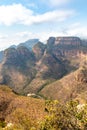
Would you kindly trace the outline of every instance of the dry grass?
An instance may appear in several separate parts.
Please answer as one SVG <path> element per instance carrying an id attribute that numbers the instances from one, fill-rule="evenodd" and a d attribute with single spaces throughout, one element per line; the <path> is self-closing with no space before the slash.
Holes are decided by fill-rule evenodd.
<path id="1" fill-rule="evenodd" d="M 78 99 L 80 101 L 82 100 L 87 101 L 87 78 L 86 74 L 87 76 L 86 69 L 85 71 L 84 69 L 85 75 L 81 69 L 78 70 L 64 77 L 60 80 L 55 81 L 55 82 L 50 84 L 50 85 L 45 86 L 40 93 L 41 94 L 51 99 L 57 99 L 63 102 L 69 101 L 71 99 Z M 82 78 L 81 76 L 82 74 Z"/>
<path id="2" fill-rule="evenodd" d="M 23 112 L 32 120 L 39 120 L 43 119 L 43 118 L 45 114 L 45 110 L 44 112 L 45 107 L 45 103 L 44 100 L 40 99 L 37 99 L 23 96 L 19 96 L 13 93 L 12 90 L 5 86 L 0 86 L 0 118 L 4 118 L 6 121 L 7 122 L 15 122 L 16 120 L 16 112 L 20 111 L 19 110 Z"/>

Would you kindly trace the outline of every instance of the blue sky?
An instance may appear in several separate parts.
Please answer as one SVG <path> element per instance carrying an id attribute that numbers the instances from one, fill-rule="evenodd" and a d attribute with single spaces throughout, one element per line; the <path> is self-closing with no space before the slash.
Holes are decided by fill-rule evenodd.
<path id="1" fill-rule="evenodd" d="M 45 42 L 50 36 L 78 36 L 82 38 L 87 38 L 87 18 L 86 14 L 87 10 L 87 0 L 9 0 L 11 1 L 5 0 L 0 0 L 0 50 L 4 49 L 13 44 L 17 44 L 21 42 L 25 41 L 32 38 L 39 38 L 40 40 Z"/>

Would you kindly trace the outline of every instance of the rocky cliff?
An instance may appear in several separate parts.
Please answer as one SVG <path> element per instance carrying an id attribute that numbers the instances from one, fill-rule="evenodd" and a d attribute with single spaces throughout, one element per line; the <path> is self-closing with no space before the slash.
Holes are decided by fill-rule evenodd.
<path id="1" fill-rule="evenodd" d="M 87 42 L 77 37 L 51 37 L 47 40 L 47 44 L 44 44 L 40 42 L 38 42 L 34 45 L 32 49 L 30 49 L 23 44 L 15 48 L 13 47 L 9 48 L 4 51 L 4 55 L 2 60 L 0 64 L 0 84 L 4 84 L 8 85 L 14 90 L 19 93 L 24 94 L 30 93 L 30 92 L 34 93 L 38 93 L 48 84 L 52 83 L 52 82 L 61 78 L 75 70 L 79 69 L 80 66 L 85 65 L 86 67 L 87 63 Z"/>

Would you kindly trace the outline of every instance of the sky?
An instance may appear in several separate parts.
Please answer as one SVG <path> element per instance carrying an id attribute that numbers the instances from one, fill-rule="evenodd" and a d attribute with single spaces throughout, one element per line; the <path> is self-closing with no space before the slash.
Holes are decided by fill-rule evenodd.
<path id="1" fill-rule="evenodd" d="M 0 0 L 0 50 L 2 50 L 10 46 L 15 44 L 16 45 L 29 39 L 38 38 L 43 42 L 47 42 L 45 41 L 51 36 L 56 36 L 54 37 L 63 36 L 76 36 L 87 39 L 87 14 L 86 16 L 87 10 L 87 0 Z"/>

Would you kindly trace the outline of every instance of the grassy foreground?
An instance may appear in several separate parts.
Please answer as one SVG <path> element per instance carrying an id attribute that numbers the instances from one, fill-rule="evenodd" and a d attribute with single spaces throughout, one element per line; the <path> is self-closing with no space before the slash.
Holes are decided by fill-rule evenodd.
<path id="1" fill-rule="evenodd" d="M 47 100 L 39 99 L 28 97 L 20 96 L 13 93 L 11 89 L 10 89 L 6 86 L 0 86 L 0 130 L 87 130 L 87 104 L 79 104 L 79 102 L 77 101 L 71 101 L 65 104 L 63 104 L 59 102 L 56 100 Z"/>

